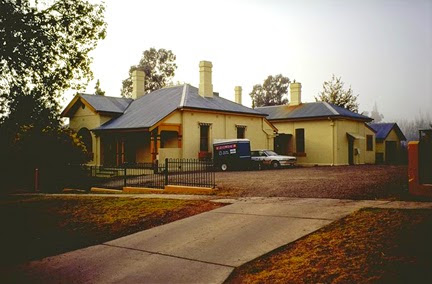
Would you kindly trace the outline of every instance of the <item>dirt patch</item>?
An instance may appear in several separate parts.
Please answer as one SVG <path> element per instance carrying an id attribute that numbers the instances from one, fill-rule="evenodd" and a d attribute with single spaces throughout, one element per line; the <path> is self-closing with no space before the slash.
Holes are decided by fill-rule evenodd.
<path id="1" fill-rule="evenodd" d="M 216 182 L 218 189 L 218 195 L 233 196 L 289 197 L 322 198 L 361 199 L 391 199 L 402 200 L 411 199 L 408 194 L 407 167 L 403 166 L 377 165 L 361 165 L 357 166 L 345 166 L 301 168 L 289 168 L 277 170 L 222 172 L 216 172 Z"/>
<path id="2" fill-rule="evenodd" d="M 237 268 L 226 283 L 391 283 L 432 283 L 432 241 L 432 210 L 364 209 L 355 213 L 297 241 Z"/>

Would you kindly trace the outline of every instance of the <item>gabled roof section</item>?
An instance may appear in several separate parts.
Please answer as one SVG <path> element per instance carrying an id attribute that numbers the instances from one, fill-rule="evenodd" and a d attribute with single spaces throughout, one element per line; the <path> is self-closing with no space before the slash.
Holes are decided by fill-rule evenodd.
<path id="1" fill-rule="evenodd" d="M 145 95 L 133 101 L 130 105 L 120 117 L 111 120 L 94 130 L 107 130 L 130 129 L 138 129 L 149 128 L 164 118 L 172 112 L 177 109 L 180 103 L 184 86 L 176 86 L 174 87 L 161 89 Z"/>
<path id="2" fill-rule="evenodd" d="M 81 94 L 81 97 L 87 101 L 88 103 L 94 107 L 96 111 L 100 112 L 123 113 L 125 110 L 133 100 L 129 98 L 112 97 L 106 96 L 95 95 Z"/>
<path id="3" fill-rule="evenodd" d="M 396 133 L 400 140 L 404 141 L 407 139 L 406 138 L 403 133 L 400 129 L 397 123 L 369 123 L 368 125 L 373 129 L 376 131 L 376 139 L 382 141 L 386 139 L 390 132 L 394 129 Z"/>
<path id="4" fill-rule="evenodd" d="M 95 112 L 115 114 L 122 114 L 129 105 L 133 100 L 128 98 L 113 97 L 96 95 L 84 94 L 77 94 L 74 98 L 68 105 L 64 110 L 61 115 L 66 117 L 70 117 L 74 114 L 76 106 L 75 106 L 78 101 L 82 101 L 86 105 L 87 105 Z"/>
<path id="5" fill-rule="evenodd" d="M 286 120 L 309 119 L 328 117 L 335 117 L 348 118 L 366 121 L 371 121 L 372 119 L 366 116 L 353 112 L 341 107 L 336 106 L 332 104 L 325 102 L 315 102 L 311 103 L 303 103 L 299 105 L 294 106 L 284 105 L 275 106 L 259 107 L 255 109 L 268 115 L 267 119 L 271 121 L 276 120 Z"/>
<path id="6" fill-rule="evenodd" d="M 132 102 L 120 117 L 111 120 L 94 130 L 109 130 L 132 129 L 143 129 L 152 127 L 177 109 L 194 109 L 221 112 L 228 112 L 240 114 L 246 114 L 260 116 L 266 116 L 266 115 L 253 109 L 244 106 L 230 101 L 226 99 L 216 96 L 210 98 L 206 98 L 199 96 L 198 89 L 185 83 L 184 85 L 166 88 L 151 92 Z"/>

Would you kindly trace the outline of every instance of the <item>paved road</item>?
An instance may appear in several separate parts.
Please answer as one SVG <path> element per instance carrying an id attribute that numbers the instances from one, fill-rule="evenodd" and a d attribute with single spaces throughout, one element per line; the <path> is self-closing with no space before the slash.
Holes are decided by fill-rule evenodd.
<path id="1" fill-rule="evenodd" d="M 432 203 L 376 201 L 360 201 L 329 199 L 271 198 L 244 198 L 226 200 L 220 199 L 215 202 L 232 202 L 232 204 L 221 208 L 140 232 L 98 245 L 28 263 L 22 267 L 22 273 L 37 282 L 50 283 L 168 283 L 222 283 L 229 275 L 233 269 L 268 252 L 304 236 L 363 207 L 402 208 L 432 208 Z"/>

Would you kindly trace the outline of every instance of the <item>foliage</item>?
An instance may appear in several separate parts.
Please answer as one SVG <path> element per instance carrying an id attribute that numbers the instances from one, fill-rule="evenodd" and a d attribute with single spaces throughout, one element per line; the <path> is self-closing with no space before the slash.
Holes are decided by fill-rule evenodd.
<path id="1" fill-rule="evenodd" d="M 90 67 L 91 59 L 88 54 L 95 48 L 97 41 L 105 37 L 104 7 L 100 5 L 94 5 L 84 0 L 70 0 L 54 1 L 51 5 L 27 0 L 6 0 L 0 2 L 0 65 L 0 115 L 4 118 L 11 113 L 16 112 L 25 117 L 26 113 L 14 108 L 14 100 L 19 100 L 21 96 L 28 96 L 37 97 L 40 104 L 54 112 L 58 112 L 58 99 L 62 92 L 71 87 L 80 88 L 85 80 L 89 80 L 93 76 Z"/>
<path id="2" fill-rule="evenodd" d="M 357 113 L 359 104 L 357 102 L 358 95 L 354 95 L 351 86 L 346 90 L 344 88 L 344 83 L 341 79 L 341 77 L 336 77 L 333 73 L 332 80 L 323 82 L 323 90 L 318 97 L 314 97 L 316 101 L 321 101 L 326 102 L 345 108 L 349 110 Z"/>
<path id="3" fill-rule="evenodd" d="M 95 95 L 99 95 L 103 96 L 105 95 L 105 91 L 102 90 L 100 86 L 100 82 L 99 79 L 98 79 L 95 86 Z"/>
<path id="4" fill-rule="evenodd" d="M 288 100 L 285 96 L 288 92 L 288 88 L 291 80 L 287 77 L 285 77 L 281 74 L 279 74 L 274 76 L 270 75 L 265 79 L 262 85 L 258 84 L 253 86 L 253 89 L 250 95 L 252 99 L 253 105 L 255 107 L 278 105 L 288 104 Z"/>
<path id="5" fill-rule="evenodd" d="M 32 176 L 36 168 L 41 169 L 45 172 L 44 176 L 46 187 L 42 190 L 51 192 L 58 191 L 62 189 L 68 173 L 67 164 L 83 164 L 89 161 L 90 157 L 83 142 L 73 130 L 56 126 L 24 125 L 17 128 L 16 131 L 12 131 L 12 127 L 5 127 L 3 124 L 0 128 L 0 160 L 9 162 L 0 165 L 0 171 L 5 175 L 2 181 L 5 191 L 10 191 L 16 188 L 29 189 L 33 188 L 33 181 Z"/>
<path id="6" fill-rule="evenodd" d="M 375 103 L 372 110 L 370 114 L 366 111 L 362 113 L 363 115 L 371 117 L 373 119 L 374 119 L 373 123 L 378 123 L 382 121 L 383 121 L 384 115 L 380 113 L 379 114 L 378 108 L 376 102 Z"/>
<path id="7" fill-rule="evenodd" d="M 145 72 L 144 90 L 147 93 L 160 89 L 168 85 L 175 74 L 177 67 L 175 63 L 176 57 L 171 50 L 150 48 L 150 49 L 144 51 L 139 63 L 135 66 L 131 66 L 129 70 L 129 77 L 122 82 L 121 96 L 126 97 L 131 97 L 132 93 L 132 71 L 139 69 Z"/>
<path id="8" fill-rule="evenodd" d="M 22 126 L 15 136 L 11 154 L 12 154 L 15 163 L 23 164 L 34 167 L 57 166 L 71 164 L 81 164 L 88 161 L 88 157 L 85 145 L 74 131 L 68 128 L 53 128 L 51 127 L 39 128 L 32 126 Z"/>
<path id="9" fill-rule="evenodd" d="M 397 122 L 401 130 L 404 134 L 407 139 L 407 142 L 412 141 L 418 141 L 419 139 L 419 130 L 424 129 L 432 129 L 432 117 L 427 113 L 422 113 L 420 112 L 416 117 L 410 120 L 404 119 Z"/>
<path id="10" fill-rule="evenodd" d="M 80 88 L 93 77 L 90 68 L 91 59 L 88 53 L 95 48 L 97 41 L 105 37 L 106 25 L 104 21 L 104 6 L 90 3 L 84 0 L 72 0 L 52 1 L 6 0 L 0 2 L 0 161 L 8 161 L 7 169 L 11 179 L 19 180 L 15 173 L 21 173 L 34 167 L 47 166 L 57 167 L 70 163 L 81 163 L 87 161 L 86 149 L 73 131 L 63 128 L 59 115 L 59 97 L 69 88 Z"/>

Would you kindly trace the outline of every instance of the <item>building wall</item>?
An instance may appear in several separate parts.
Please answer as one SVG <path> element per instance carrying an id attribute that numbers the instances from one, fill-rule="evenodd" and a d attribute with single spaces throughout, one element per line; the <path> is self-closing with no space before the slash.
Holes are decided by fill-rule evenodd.
<path id="1" fill-rule="evenodd" d="M 181 112 L 182 132 L 182 142 L 183 146 L 182 155 L 183 158 L 196 158 L 198 157 L 200 142 L 200 123 L 206 123 L 211 124 L 209 130 L 209 151 L 212 152 L 212 143 L 214 139 L 233 139 L 237 138 L 237 134 L 236 125 L 246 126 L 245 137 L 251 141 L 251 149 L 273 149 L 273 138 L 274 136 L 272 127 L 266 123 L 264 118 L 242 115 L 214 113 L 199 111 L 192 111 L 186 110 Z"/>
<path id="2" fill-rule="evenodd" d="M 151 141 L 149 132 L 145 132 L 141 133 L 137 133 L 134 138 L 136 145 L 136 162 L 139 163 L 147 163 L 152 162 L 151 156 L 150 141 Z"/>
<path id="3" fill-rule="evenodd" d="M 274 126 L 278 129 L 278 133 L 290 134 L 292 135 L 293 151 L 296 152 L 296 129 L 302 128 L 304 129 L 305 143 L 305 156 L 297 156 L 297 163 L 303 165 L 330 165 L 334 164 L 334 154 L 333 147 L 334 138 L 336 137 L 333 129 L 335 126 L 334 122 L 329 120 L 316 120 L 312 121 L 281 122 L 273 121 Z"/>
<path id="4" fill-rule="evenodd" d="M 375 162 L 376 154 L 375 156 L 376 151 L 376 147 L 377 147 L 376 143 L 375 134 L 372 130 L 367 127 L 365 127 L 365 138 L 367 135 L 371 135 L 373 136 L 372 140 L 373 146 L 373 150 L 368 152 L 366 147 L 365 157 L 365 163 L 368 164 L 375 164 L 376 160 Z M 366 145 L 367 147 L 367 139 L 366 141 Z"/>
<path id="5" fill-rule="evenodd" d="M 70 128 L 77 132 L 82 128 L 86 128 L 90 130 L 96 128 L 107 121 L 112 118 L 107 116 L 102 116 L 92 111 L 86 106 L 83 103 L 77 110 L 73 117 L 70 118 L 69 125 Z M 93 156 L 93 160 L 87 164 L 100 164 L 101 160 L 100 153 L 100 138 L 96 136 L 93 132 L 91 132 L 92 140 Z"/>
<path id="6" fill-rule="evenodd" d="M 354 164 L 365 164 L 366 148 L 366 127 L 363 122 L 354 121 L 350 120 L 337 120 L 338 129 L 337 150 L 338 154 L 337 165 L 349 165 L 348 148 L 348 139 L 347 132 L 351 133 L 356 134 L 363 137 L 365 139 L 354 139 L 354 148 L 359 150 L 358 154 L 354 154 Z"/>
<path id="7" fill-rule="evenodd" d="M 375 163 L 375 151 L 369 151 L 366 153 L 366 134 L 375 134 L 365 126 L 364 122 L 340 119 L 335 120 L 325 119 L 320 120 L 302 121 L 279 122 L 275 121 L 272 122 L 277 129 L 279 134 L 292 134 L 293 154 L 297 156 L 298 164 L 307 166 L 320 165 L 348 165 L 348 141 L 347 132 L 356 134 L 365 138 L 365 139 L 355 139 L 354 144 L 354 148 L 359 148 L 358 155 L 354 155 L 354 164 Z M 296 151 L 296 129 L 303 128 L 305 132 L 305 156 L 299 155 Z"/>

